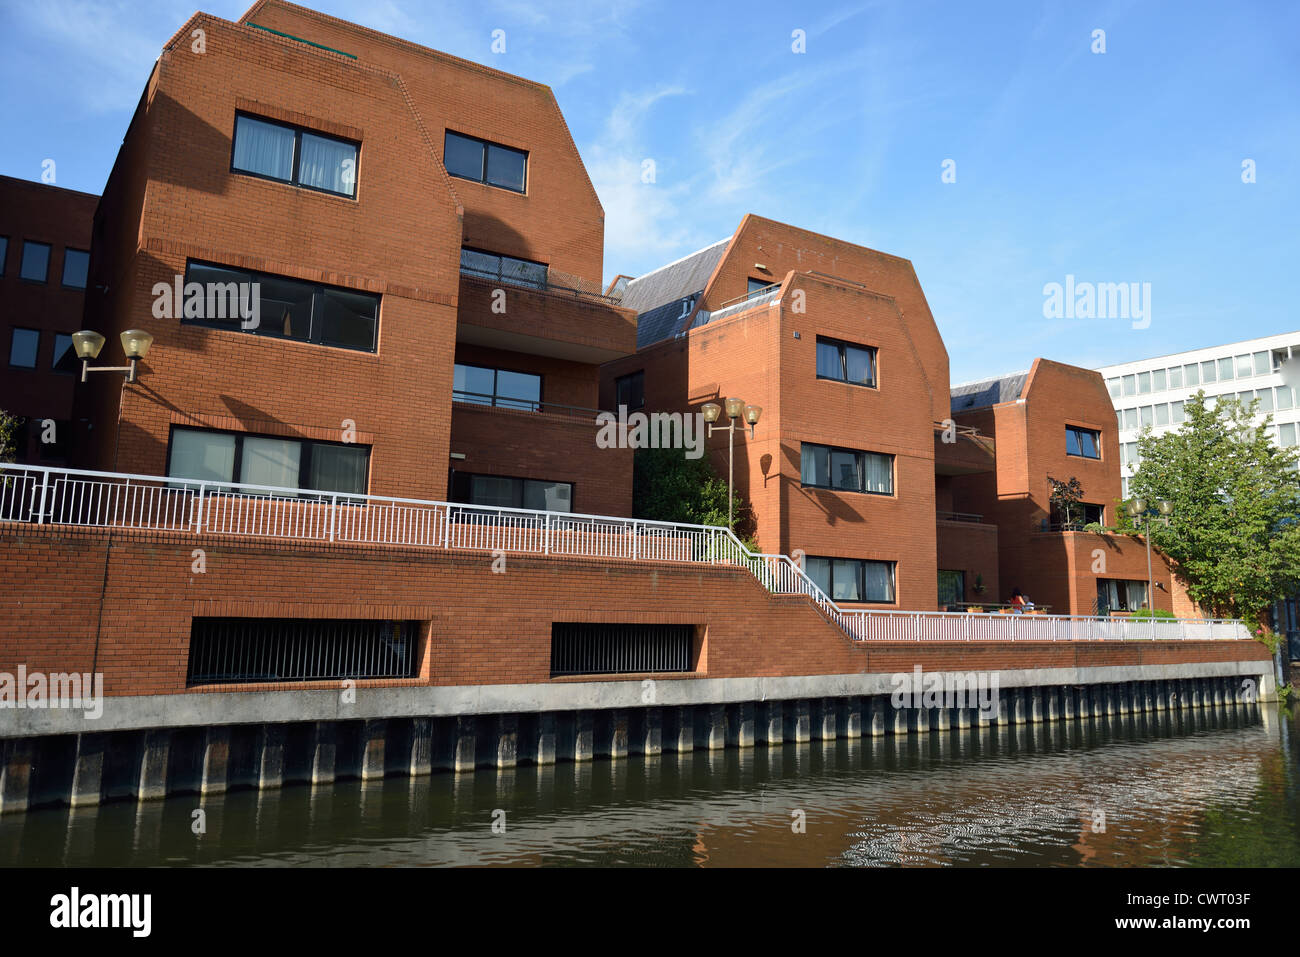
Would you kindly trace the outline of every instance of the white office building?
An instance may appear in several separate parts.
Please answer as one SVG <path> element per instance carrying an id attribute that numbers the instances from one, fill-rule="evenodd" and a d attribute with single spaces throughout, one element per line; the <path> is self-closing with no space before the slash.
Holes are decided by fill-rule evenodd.
<path id="1" fill-rule="evenodd" d="M 1103 367 L 1098 370 L 1106 380 L 1118 419 L 1124 496 L 1128 495 L 1129 479 L 1139 465 L 1137 441 L 1144 427 L 1151 426 L 1154 435 L 1177 428 L 1184 420 L 1184 401 L 1202 389 L 1208 398 L 1233 397 L 1246 401 L 1259 398 L 1258 416 L 1273 415 L 1273 436 L 1279 445 L 1287 447 L 1298 445 L 1300 424 L 1300 331 Z"/>

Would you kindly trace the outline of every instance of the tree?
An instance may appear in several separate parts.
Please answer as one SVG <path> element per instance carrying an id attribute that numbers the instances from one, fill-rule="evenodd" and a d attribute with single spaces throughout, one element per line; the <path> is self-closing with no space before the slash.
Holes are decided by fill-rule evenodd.
<path id="1" fill-rule="evenodd" d="M 705 459 L 687 459 L 680 449 L 648 449 L 637 449 L 634 459 L 633 510 L 637 518 L 659 521 L 722 526 L 727 526 L 727 483 L 716 475 Z M 739 495 L 733 495 L 734 531 L 749 545 L 748 535 L 753 535 L 752 512 Z"/>
<path id="2" fill-rule="evenodd" d="M 16 452 L 15 443 L 21 424 L 21 420 L 0 409 L 0 463 L 14 462 Z"/>
<path id="3" fill-rule="evenodd" d="M 1083 488 L 1077 478 L 1073 476 L 1067 481 L 1061 481 L 1048 475 L 1048 481 L 1051 487 L 1049 498 L 1050 505 L 1063 519 L 1063 524 L 1068 526 L 1073 524 L 1073 514 L 1076 507 L 1082 498 Z"/>
<path id="4" fill-rule="evenodd" d="M 1293 589 L 1300 580 L 1300 474 L 1296 472 L 1297 450 L 1276 447 L 1270 439 L 1271 415 L 1258 424 L 1253 423 L 1257 400 L 1246 406 L 1235 399 L 1220 398 L 1213 409 L 1207 409 L 1203 390 L 1184 404 L 1186 420 L 1178 430 L 1154 437 L 1148 428 L 1138 440 L 1141 468 L 1130 481 L 1130 495 L 1153 503 L 1167 499 L 1173 506 L 1167 525 L 1157 519 L 1148 525 L 1152 544 L 1176 563 L 1175 571 L 1192 599 L 1218 617 L 1242 618 L 1267 628 L 1269 608 L 1278 595 Z M 1125 509 L 1118 509 L 1121 529 L 1136 531 Z"/>

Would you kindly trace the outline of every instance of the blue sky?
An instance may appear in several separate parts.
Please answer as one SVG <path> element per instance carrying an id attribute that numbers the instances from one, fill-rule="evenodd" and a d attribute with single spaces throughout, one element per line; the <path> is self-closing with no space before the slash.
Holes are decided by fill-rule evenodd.
<path id="1" fill-rule="evenodd" d="M 314 0 L 319 10 L 552 85 L 607 212 L 606 274 L 644 272 L 730 234 L 746 212 L 757 213 L 911 259 L 949 349 L 954 382 L 1026 368 L 1036 355 L 1091 366 L 1300 329 L 1295 293 L 1300 212 L 1300 4 L 1285 2 L 951 2 L 785 3 L 492 0 L 454 2 Z M 5 135 L 0 141 L 0 173 L 39 180 L 43 159 L 55 159 L 58 185 L 99 193 L 158 49 L 194 10 L 197 0 L 0 0 L 0 79 L 7 91 Z M 1044 319 L 1044 284 L 1077 281 L 1151 283 L 1150 326 L 1136 329 L 1128 319 Z M 202 10 L 234 20 L 250 5 L 242 0 L 201 0 Z M 492 30 L 505 30 L 506 53 L 491 52 Z M 1256 183 L 1242 183 L 1242 162 L 1255 162 Z M 943 162 L 955 161 L 956 182 L 942 183 Z M 806 34 L 806 53 L 792 52 L 794 30 Z M 1106 53 L 1091 52 L 1097 29 L 1105 30 Z M 644 160 L 655 162 L 655 182 L 641 182 Z"/>

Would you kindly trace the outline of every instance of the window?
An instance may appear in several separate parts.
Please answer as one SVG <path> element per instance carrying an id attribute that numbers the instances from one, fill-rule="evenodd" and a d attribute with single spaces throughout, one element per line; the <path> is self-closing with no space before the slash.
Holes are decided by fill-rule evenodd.
<path id="1" fill-rule="evenodd" d="M 198 324 L 361 351 L 375 352 L 380 296 L 256 272 L 234 269 L 192 261 L 186 267 L 186 284 L 199 283 L 207 292 L 202 302 L 186 302 L 183 322 Z M 257 326 L 245 329 L 240 314 L 242 306 L 250 316 L 256 311 Z M 255 297 L 252 284 L 257 284 Z"/>
<path id="2" fill-rule="evenodd" d="M 444 164 L 449 174 L 459 177 L 518 192 L 525 192 L 527 159 L 527 152 L 500 145 L 446 130 L 444 145 Z"/>
<path id="3" fill-rule="evenodd" d="M 1201 381 L 1205 384 L 1211 384 L 1217 381 L 1216 366 L 1214 360 L 1206 360 L 1201 363 Z M 1189 380 L 1189 384 L 1195 384 L 1194 381 Z"/>
<path id="4" fill-rule="evenodd" d="M 46 282 L 48 277 L 48 270 L 51 248 L 50 244 L 28 241 L 23 243 L 22 260 L 20 270 L 20 277 L 25 280 L 42 283 Z"/>
<path id="5" fill-rule="evenodd" d="M 1133 430 L 1139 428 L 1138 410 L 1134 408 L 1124 410 L 1124 428 L 1127 430 Z"/>
<path id="6" fill-rule="evenodd" d="M 1100 459 L 1100 431 L 1077 427 L 1067 427 L 1067 454 L 1096 459 Z"/>
<path id="7" fill-rule="evenodd" d="M 801 482 L 805 486 L 892 496 L 894 490 L 893 471 L 894 457 L 890 455 L 829 447 L 804 443 L 801 447 Z"/>
<path id="8" fill-rule="evenodd" d="M 1291 387 L 1278 387 L 1276 390 L 1276 408 L 1280 410 L 1284 410 L 1293 408 L 1293 395 Z"/>
<path id="9" fill-rule="evenodd" d="M 1152 371 L 1152 391 L 1157 392 L 1163 391 L 1167 388 L 1166 373 L 1165 369 L 1158 369 Z"/>
<path id="10" fill-rule="evenodd" d="M 458 363 L 454 365 L 453 397 L 456 401 L 530 411 L 540 411 L 541 375 L 531 374 Z"/>
<path id="11" fill-rule="evenodd" d="M 1273 411 L 1273 389 L 1263 389 L 1255 391 L 1255 396 L 1259 401 L 1259 411 L 1264 412 L 1269 412 Z"/>
<path id="12" fill-rule="evenodd" d="M 1122 394 L 1122 383 L 1120 378 L 1112 378 L 1105 381 L 1112 398 L 1119 398 Z"/>
<path id="13" fill-rule="evenodd" d="M 616 405 L 625 407 L 629 410 L 640 409 L 644 407 L 644 370 L 616 378 Z"/>
<path id="14" fill-rule="evenodd" d="M 892 603 L 895 599 L 895 562 L 832 558 L 819 558 L 807 557 L 805 561 L 806 572 L 815 584 L 834 601 Z"/>
<path id="15" fill-rule="evenodd" d="M 1270 353 L 1266 351 L 1255 352 L 1253 356 L 1254 375 L 1267 375 L 1272 371 Z"/>
<path id="16" fill-rule="evenodd" d="M 358 494 L 366 493 L 370 450 L 367 446 L 174 427 L 169 448 L 168 475 L 172 477 L 224 483 L 235 482 L 284 488 Z"/>
<path id="17" fill-rule="evenodd" d="M 88 251 L 65 248 L 63 262 L 62 285 L 68 288 L 82 289 L 86 288 L 89 257 Z"/>
<path id="18" fill-rule="evenodd" d="M 1172 367 L 1167 370 L 1168 378 L 1168 387 L 1171 389 L 1177 389 L 1183 387 L 1183 366 Z"/>
<path id="19" fill-rule="evenodd" d="M 1122 380 L 1123 396 L 1132 396 L 1136 394 L 1136 376 L 1132 374 L 1123 376 Z"/>
<path id="20" fill-rule="evenodd" d="M 1152 407 L 1147 406 L 1140 409 L 1140 421 L 1143 428 L 1154 425 L 1154 415 Z"/>
<path id="21" fill-rule="evenodd" d="M 1051 527 L 1068 530 L 1079 530 L 1092 523 L 1103 524 L 1104 512 L 1104 506 L 1090 503 L 1078 502 L 1072 506 L 1067 517 L 1066 513 L 1054 507 L 1051 511 L 1050 522 Z"/>
<path id="22" fill-rule="evenodd" d="M 940 570 L 938 572 L 938 601 L 940 606 L 953 606 L 965 601 L 965 584 L 964 571 L 958 570 Z"/>
<path id="23" fill-rule="evenodd" d="M 1232 357 L 1225 357 L 1218 360 L 1218 381 L 1228 381 L 1234 379 L 1234 363 Z"/>
<path id="24" fill-rule="evenodd" d="M 758 279 L 750 277 L 747 283 L 747 293 L 746 298 L 749 299 L 763 294 L 768 291 L 774 285 L 770 280 L 759 278 Z"/>
<path id="25" fill-rule="evenodd" d="M 1236 357 L 1236 378 L 1243 378 L 1251 377 L 1254 373 L 1253 361 L 1251 355 L 1242 355 Z"/>
<path id="26" fill-rule="evenodd" d="M 39 347 L 40 333 L 37 329 L 15 328 L 12 330 L 9 363 L 13 367 L 36 369 L 37 355 Z"/>
<path id="27" fill-rule="evenodd" d="M 493 507 L 512 508 L 545 511 L 572 512 L 573 483 L 518 478 L 462 472 L 453 472 L 451 484 L 451 500 L 455 502 Z"/>
<path id="28" fill-rule="evenodd" d="M 62 333 L 55 333 L 54 346 L 52 356 L 51 368 L 58 372 L 69 373 L 78 371 L 80 361 L 77 357 L 74 350 L 71 335 Z"/>
<path id="29" fill-rule="evenodd" d="M 243 114 L 236 114 L 231 169 L 235 171 L 351 198 L 355 197 L 358 144 L 304 129 Z"/>
<path id="30" fill-rule="evenodd" d="M 1297 445 L 1297 428 L 1295 423 L 1286 423 L 1279 426 L 1279 444 L 1283 447 L 1291 447 Z"/>
<path id="31" fill-rule="evenodd" d="M 1167 403 L 1162 403 L 1154 406 L 1154 416 L 1155 420 L 1154 424 L 1157 426 L 1164 426 L 1169 424 L 1169 408 Z"/>
<path id="32" fill-rule="evenodd" d="M 8 244 L 8 238 L 0 235 L 0 276 L 4 276 L 6 271 L 7 250 Z"/>
<path id="33" fill-rule="evenodd" d="M 1150 372 L 1141 372 L 1137 374 L 1137 388 L 1138 394 L 1148 394 L 1151 390 L 1151 376 Z"/>
<path id="34" fill-rule="evenodd" d="M 541 289 L 545 289 L 547 285 L 548 267 L 544 264 L 471 249 L 463 247 L 461 255 L 461 273 L 499 281 Z"/>
<path id="35" fill-rule="evenodd" d="M 1199 371 L 1199 366 L 1194 362 L 1183 367 L 1184 379 L 1184 386 L 1191 387 L 1198 385 L 1200 380 Z"/>
<path id="36" fill-rule="evenodd" d="M 876 348 L 854 345 L 834 340 L 819 338 L 816 344 L 816 357 L 817 377 L 871 387 L 875 387 Z"/>
<path id="37" fill-rule="evenodd" d="M 1170 403 L 1171 417 L 1172 424 L 1180 424 L 1185 421 L 1184 402 L 1180 400 Z"/>
<path id="38" fill-rule="evenodd" d="M 1146 606 L 1147 583 L 1143 581 L 1108 579 L 1097 579 L 1097 602 L 1098 610 L 1102 615 L 1112 611 L 1134 611 Z"/>

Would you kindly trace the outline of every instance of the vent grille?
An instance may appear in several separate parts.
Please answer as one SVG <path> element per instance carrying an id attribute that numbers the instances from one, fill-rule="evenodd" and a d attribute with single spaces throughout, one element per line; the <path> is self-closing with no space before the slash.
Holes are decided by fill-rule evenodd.
<path id="1" fill-rule="evenodd" d="M 595 674 L 675 673 L 690 672 L 694 626 L 689 624 L 648 624 L 560 623 L 552 624 L 551 657 L 552 677 Z"/>
<path id="2" fill-rule="evenodd" d="M 192 623 L 187 678 L 188 685 L 218 683 L 282 682 L 361 678 L 416 678 L 417 656 L 421 623 L 412 621 L 313 619 L 194 618 Z"/>

